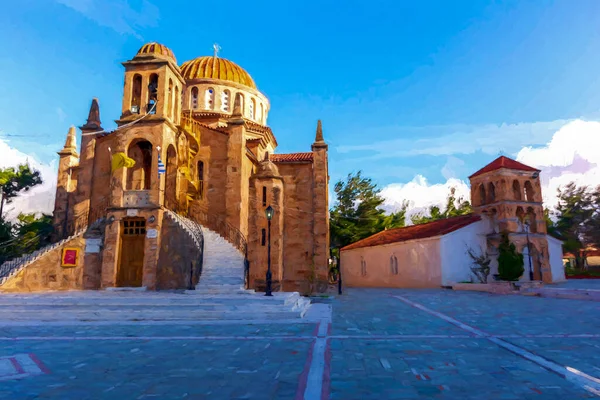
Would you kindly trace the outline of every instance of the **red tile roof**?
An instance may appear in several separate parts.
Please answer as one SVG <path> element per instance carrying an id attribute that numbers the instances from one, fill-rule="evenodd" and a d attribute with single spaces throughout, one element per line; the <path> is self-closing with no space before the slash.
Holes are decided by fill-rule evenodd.
<path id="1" fill-rule="evenodd" d="M 526 171 L 536 172 L 540 172 L 540 170 L 526 165 L 514 160 L 504 156 L 501 156 L 496 159 L 470 176 L 470 178 L 489 172 L 503 168 Z"/>
<path id="2" fill-rule="evenodd" d="M 410 240 L 428 238 L 447 234 L 478 221 L 481 220 L 481 216 L 474 214 L 468 214 L 466 215 L 438 220 L 432 222 L 387 230 L 378 233 L 344 247 L 342 250 L 348 250 L 382 245 L 407 241 Z"/>
<path id="3" fill-rule="evenodd" d="M 275 163 L 283 163 L 306 162 L 313 162 L 313 152 L 303 152 L 301 153 L 279 154 L 271 154 L 269 157 L 270 160 Z"/>

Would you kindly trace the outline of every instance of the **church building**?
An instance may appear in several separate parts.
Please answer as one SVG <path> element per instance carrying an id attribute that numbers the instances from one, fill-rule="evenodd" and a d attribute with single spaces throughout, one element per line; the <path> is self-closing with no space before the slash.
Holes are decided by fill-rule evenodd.
<path id="1" fill-rule="evenodd" d="M 327 287 L 329 243 L 328 194 L 328 147 L 323 138 L 321 121 L 316 122 L 316 132 L 305 136 L 314 142 L 303 153 L 276 154 L 278 142 L 268 123 L 270 103 L 247 72 L 232 61 L 219 57 L 217 46 L 213 56 L 204 56 L 179 64 L 170 48 L 157 43 L 143 45 L 132 59 L 123 63 L 125 68 L 122 110 L 115 131 L 106 131 L 101 124 L 99 102 L 94 98 L 86 123 L 81 128 L 81 148 L 77 150 L 75 128 L 71 128 L 60 155 L 54 215 L 56 240 L 83 232 L 88 244 L 74 244 L 82 277 L 72 288 L 146 287 L 151 290 L 188 288 L 202 279 L 202 271 L 197 271 L 202 249 L 184 247 L 178 228 L 167 216 L 184 220 L 216 233 L 238 249 L 246 268 L 245 284 L 248 289 L 265 290 L 265 277 L 268 266 L 267 254 L 270 249 L 273 291 L 304 291 L 309 282 L 313 290 L 322 291 Z M 273 217 L 268 221 L 265 211 L 270 205 Z"/>
<path id="2" fill-rule="evenodd" d="M 415 225 L 383 231 L 341 249 L 342 280 L 346 286 L 361 287 L 437 288 L 471 280 L 473 261 L 469 253 L 476 255 L 487 254 L 491 260 L 489 280 L 498 272 L 497 256 L 502 232 L 508 233 L 509 239 L 524 256 L 524 272 L 520 281 L 541 281 L 548 283 L 564 281 L 565 276 L 562 258 L 562 242 L 547 234 L 539 175 L 541 171 L 506 157 L 501 156 L 469 177 L 471 186 L 471 201 L 473 210 L 471 214 Z"/>

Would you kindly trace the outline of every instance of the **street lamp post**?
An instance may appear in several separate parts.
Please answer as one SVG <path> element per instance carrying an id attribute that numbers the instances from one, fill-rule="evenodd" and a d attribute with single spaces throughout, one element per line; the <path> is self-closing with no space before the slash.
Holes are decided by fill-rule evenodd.
<path id="1" fill-rule="evenodd" d="M 529 265 L 529 273 L 530 281 L 534 281 L 534 276 L 533 272 L 531 254 L 531 247 L 529 237 L 529 221 L 526 221 L 524 225 L 525 225 L 526 234 L 527 242 L 528 255 Z"/>
<path id="2" fill-rule="evenodd" d="M 267 250 L 268 266 L 266 276 L 266 291 L 265 296 L 272 296 L 272 284 L 271 261 L 271 243 L 270 239 L 271 235 L 271 221 L 274 212 L 273 208 L 269 205 L 265 211 L 268 223 L 268 241 Z"/>

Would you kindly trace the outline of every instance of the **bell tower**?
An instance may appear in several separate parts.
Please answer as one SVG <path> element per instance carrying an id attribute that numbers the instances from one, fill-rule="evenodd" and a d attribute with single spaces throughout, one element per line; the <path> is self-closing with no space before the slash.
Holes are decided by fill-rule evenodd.
<path id="1" fill-rule="evenodd" d="M 469 177 L 471 185 L 471 199 L 474 212 L 481 214 L 489 218 L 493 231 L 488 234 L 488 244 L 493 248 L 497 247 L 502 232 L 507 232 L 511 241 L 516 244 L 518 251 L 525 255 L 525 272 L 521 280 L 533 279 L 551 282 L 551 275 L 549 263 L 546 223 L 544 218 L 540 177 L 540 170 L 531 167 L 504 156 L 501 156 Z"/>
<path id="2" fill-rule="evenodd" d="M 182 100 L 181 95 L 184 85 L 184 80 L 181 74 L 173 52 L 165 46 L 157 43 L 148 43 L 141 48 L 132 60 L 123 63 L 126 69 L 125 74 L 124 90 L 121 119 L 117 122 L 121 125 L 149 114 L 166 119 L 176 125 L 180 123 L 181 105 Z"/>

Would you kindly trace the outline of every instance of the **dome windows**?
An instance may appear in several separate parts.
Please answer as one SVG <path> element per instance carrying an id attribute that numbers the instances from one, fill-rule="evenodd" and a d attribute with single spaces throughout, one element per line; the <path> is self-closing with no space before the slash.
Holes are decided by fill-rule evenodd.
<path id="1" fill-rule="evenodd" d="M 197 87 L 193 87 L 191 90 L 191 103 L 190 105 L 191 109 L 197 109 L 198 107 L 198 94 L 199 92 Z"/>
<path id="2" fill-rule="evenodd" d="M 256 102 L 254 98 L 252 98 L 249 105 L 249 116 L 251 119 L 255 119 L 255 114 Z"/>
<path id="3" fill-rule="evenodd" d="M 223 90 L 225 91 L 221 92 L 221 111 L 225 112 L 229 112 L 230 110 L 229 102 L 230 97 L 230 93 L 229 90 Z"/>
<path id="4" fill-rule="evenodd" d="M 215 92 L 213 88 L 209 88 L 205 90 L 205 110 L 213 110 L 214 108 Z"/>

